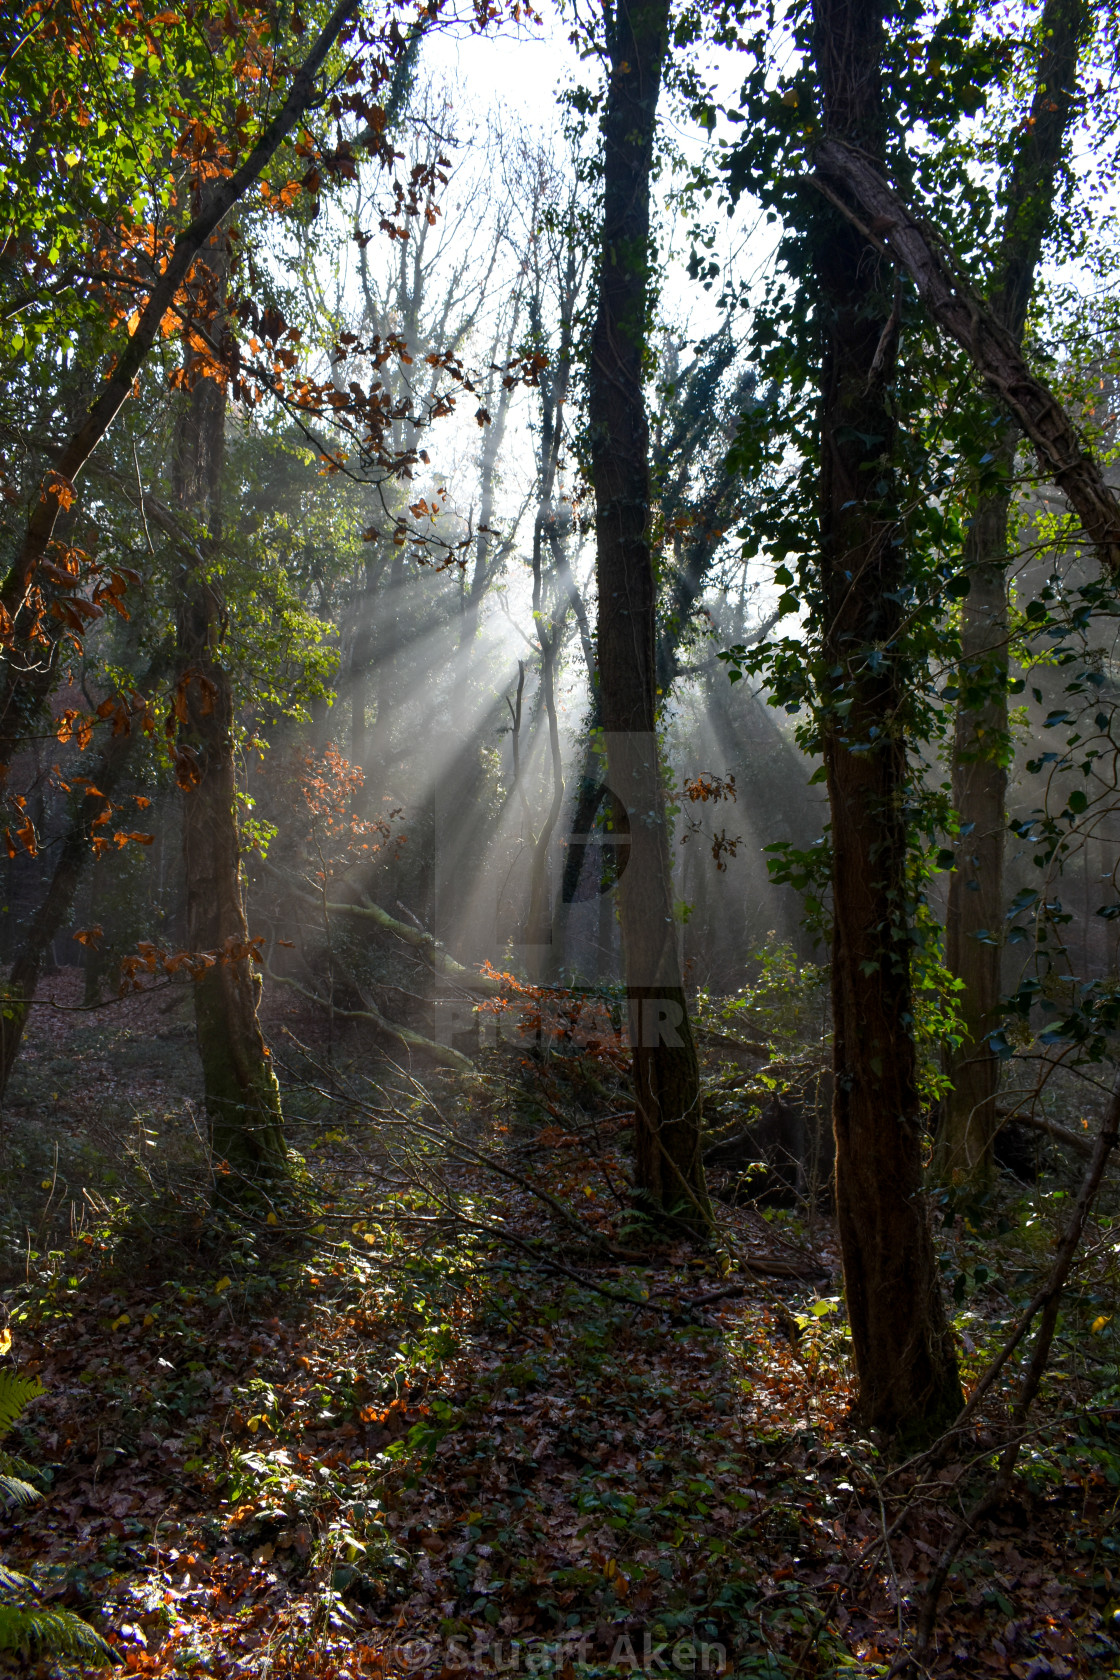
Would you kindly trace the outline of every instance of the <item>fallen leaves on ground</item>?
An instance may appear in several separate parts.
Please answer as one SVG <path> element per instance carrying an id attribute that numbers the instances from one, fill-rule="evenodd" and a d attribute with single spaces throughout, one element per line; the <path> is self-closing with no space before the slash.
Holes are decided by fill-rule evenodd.
<path id="1" fill-rule="evenodd" d="M 849 1422 L 850 1379 L 832 1232 L 775 1211 L 725 1209 L 722 1254 L 662 1245 L 641 1267 L 610 1255 L 625 1242 L 625 1129 L 610 1096 L 589 1113 L 549 1068 L 518 1073 L 518 1104 L 492 1086 L 462 1102 L 458 1123 L 481 1150 L 511 1149 L 524 1184 L 497 1184 L 483 1167 L 444 1163 L 439 1181 L 473 1219 L 451 1217 L 448 1200 L 403 1175 L 384 1136 L 344 1103 L 293 1129 L 310 1169 L 288 1199 L 251 1218 L 212 1208 L 204 1182 L 125 1201 L 41 1259 L 12 1294 L 15 1357 L 47 1385 L 15 1444 L 50 1474 L 44 1500 L 3 1529 L 3 1555 L 35 1575 L 46 1603 L 80 1610 L 112 1640 L 126 1672 L 148 1675 L 448 1676 L 458 1673 L 734 1672 L 744 1676 L 886 1675 L 912 1627 L 914 1603 L 992 1449 L 989 1418 L 962 1461 L 901 1475 Z M 1086 1425 L 1068 1369 L 1010 1501 L 961 1554 L 944 1604 L 932 1672 L 1036 1679 L 1116 1673 L 1115 1507 L 1120 1457 L 1107 1416 Z M 811 1257 L 823 1281 L 759 1277 L 746 1262 L 779 1255 Z M 588 1244 L 550 1215 L 535 1186 L 582 1208 Z"/>

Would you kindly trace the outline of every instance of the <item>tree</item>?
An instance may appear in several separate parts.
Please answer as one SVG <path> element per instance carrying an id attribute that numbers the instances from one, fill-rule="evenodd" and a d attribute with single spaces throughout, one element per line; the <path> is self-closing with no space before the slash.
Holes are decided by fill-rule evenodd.
<path id="1" fill-rule="evenodd" d="M 917 605 L 940 589 L 942 562 L 930 554 L 929 508 L 937 506 L 914 437 L 927 396 L 919 371 L 898 354 L 907 311 L 893 271 L 844 213 L 844 194 L 798 191 L 794 161 L 806 146 L 882 160 L 893 142 L 885 8 L 874 0 L 821 0 L 792 24 L 799 67 L 788 86 L 772 86 L 774 43 L 761 36 L 742 102 L 750 121 L 727 169 L 733 194 L 751 187 L 786 223 L 782 251 L 786 275 L 757 312 L 753 335 L 774 396 L 745 418 L 731 456 L 762 487 L 750 523 L 757 543 L 775 553 L 780 612 L 803 611 L 799 633 L 725 654 L 734 680 L 744 667 L 767 673 L 773 703 L 804 715 L 800 744 L 821 755 L 830 821 L 824 844 L 805 853 L 777 852 L 771 877 L 810 889 L 812 907 L 830 935 L 837 1218 L 858 1388 L 856 1409 L 863 1423 L 906 1438 L 934 1433 L 959 1407 L 960 1390 L 923 1185 L 923 1110 L 916 1042 L 915 958 L 926 949 L 916 831 L 924 794 L 909 743 L 929 733 L 928 625 Z"/>
<path id="2" fill-rule="evenodd" d="M 948 1421 L 960 1404 L 960 1389 L 923 1191 L 922 1132 L 909 960 L 906 798 L 908 771 L 902 727 L 905 667 L 898 651 L 908 566 L 893 463 L 896 427 L 888 393 L 898 333 L 893 274 L 871 254 L 857 231 L 824 205 L 813 218 L 809 238 L 821 325 L 819 500 L 823 686 L 820 729 L 831 815 L 833 933 L 831 959 L 835 1083 L 836 1195 L 847 1303 L 863 1421 L 890 1430 L 930 1431 Z M 883 95 L 884 9 L 879 0 L 816 0 L 812 29 L 824 132 L 878 160 L 885 156 L 887 133 Z"/>
<path id="3" fill-rule="evenodd" d="M 550 159 L 539 153 L 533 161 L 530 195 L 524 208 L 525 234 L 526 303 L 532 349 L 543 361 L 537 388 L 537 447 L 535 500 L 530 557 L 532 580 L 532 638 L 540 679 L 540 697 L 547 740 L 548 806 L 531 839 L 527 906 L 523 934 L 536 980 L 556 978 L 563 944 L 563 915 L 553 899 L 550 863 L 551 844 L 563 807 L 565 789 L 556 689 L 570 612 L 574 612 L 586 645 L 589 629 L 584 606 L 572 573 L 569 548 L 574 520 L 562 492 L 562 460 L 570 440 L 566 420 L 574 366 L 577 315 L 583 294 L 586 259 L 577 239 L 574 197 L 561 207 Z M 551 300 L 555 323 L 545 321 L 547 302 Z"/>
<path id="4" fill-rule="evenodd" d="M 953 474 L 929 445 L 931 388 L 917 355 L 898 352 L 924 329 L 908 286 L 954 346 L 960 348 L 1034 446 L 1044 473 L 1056 479 L 1110 573 L 1120 561 L 1118 509 L 1096 463 L 1053 393 L 1029 366 L 1016 336 L 996 319 L 939 237 L 917 220 L 885 177 L 929 179 L 929 159 L 907 157 L 893 125 L 905 99 L 942 141 L 983 101 L 981 87 L 1003 45 L 953 13 L 940 22 L 957 49 L 945 83 L 915 75 L 905 36 L 887 46 L 881 7 L 822 3 L 813 12 L 813 35 L 798 38 L 815 67 L 782 92 L 766 86 L 767 50 L 743 97 L 761 119 L 730 163 L 732 185 L 751 183 L 804 235 L 788 237 L 783 251 L 798 292 L 785 294 L 787 341 L 763 357 L 785 382 L 787 415 L 797 422 L 800 384 L 816 371 L 822 400 L 815 427 L 802 420 L 805 455 L 792 477 L 819 483 L 821 560 L 806 551 L 795 516 L 772 506 L 755 528 L 779 555 L 799 552 L 800 586 L 787 566 L 776 573 L 787 590 L 782 610 L 805 606 L 808 636 L 774 644 L 762 655 L 782 704 L 812 708 L 807 744 L 820 744 L 829 789 L 838 1206 L 862 1416 L 889 1428 L 928 1431 L 953 1410 L 959 1394 L 921 1198 L 921 1109 L 912 1044 L 918 1033 L 914 954 L 928 986 L 932 927 L 922 894 L 931 832 L 944 818 L 923 779 L 919 748 L 940 726 L 930 660 L 946 646 L 940 604 L 956 570 Z M 816 164 L 811 177 L 786 172 L 786 159 L 807 149 Z M 757 430 L 735 450 L 743 464 L 766 454 Z M 763 346 L 775 323 L 772 303 L 755 334 Z"/>
<path id="5" fill-rule="evenodd" d="M 635 1182 L 641 1197 L 654 1215 L 669 1213 L 702 1233 L 710 1222 L 700 1151 L 700 1073 L 677 951 L 666 813 L 657 742 L 656 673 L 656 587 L 651 546 L 651 481 L 643 377 L 650 298 L 650 196 L 656 114 L 669 33 L 669 9 L 663 0 L 639 0 L 638 4 L 604 6 L 605 57 L 608 77 L 602 116 L 602 215 L 596 309 L 588 378 L 588 421 L 597 549 L 599 713 L 606 738 L 610 785 L 629 815 L 631 847 L 618 892 L 631 1030 L 636 1106 Z"/>
<path id="6" fill-rule="evenodd" d="M 1003 423 L 993 444 L 995 487 L 977 491 L 964 562 L 969 588 L 961 606 L 961 660 L 953 758 L 953 803 L 961 823 L 960 860 L 950 877 L 946 927 L 946 964 L 960 982 L 961 1043 L 945 1058 L 951 1089 L 944 1103 L 938 1134 L 939 1170 L 946 1179 L 985 1184 L 993 1173 L 1000 1062 L 986 1040 L 996 1026 L 1001 995 L 1002 928 L 1005 916 L 1004 870 L 1007 766 L 1010 755 L 1007 692 L 1010 619 L 1007 589 L 1010 502 L 1019 434 Z M 1060 166 L 1069 146 L 1080 51 L 1092 21 L 1084 0 L 1048 0 L 1039 19 L 1035 92 L 1005 188 L 1003 222 L 986 299 L 994 317 L 1017 341 L 1022 338 L 1044 237 L 1052 219 Z"/>
<path id="7" fill-rule="evenodd" d="M 56 659 L 43 654 L 28 660 L 24 650 L 41 638 L 56 652 L 59 644 L 43 596 L 61 603 L 60 622 L 66 624 L 65 608 L 80 619 L 88 614 L 74 605 L 83 576 L 78 567 L 69 575 L 47 559 L 61 515 L 74 503 L 76 481 L 132 393 L 133 385 L 199 256 L 225 216 L 259 180 L 275 154 L 315 98 L 319 74 L 344 29 L 353 22 L 361 0 L 340 0 L 288 87 L 286 96 L 242 161 L 203 194 L 189 222 L 175 235 L 158 278 L 149 282 L 148 294 L 132 315 L 129 330 L 84 417 L 68 437 L 31 510 L 18 556 L 0 590 L 0 640 L 8 651 L 0 676 L 0 764 L 6 766 L 56 680 Z M 106 288 L 115 290 L 113 274 L 105 273 Z"/>
<path id="8" fill-rule="evenodd" d="M 0 1018 L 0 1099 L 4 1093 L 16 1061 L 49 946 L 69 921 L 83 876 L 90 859 L 110 845 L 109 837 L 100 831 L 112 811 L 114 795 L 129 766 L 136 747 L 145 709 L 168 662 L 162 650 L 138 683 L 128 724 L 107 740 L 81 790 L 73 793 L 71 813 L 47 889 L 21 940 L 4 989 L 3 1012 Z"/>
<path id="9" fill-rule="evenodd" d="M 222 656 L 224 610 L 214 564 L 222 544 L 221 482 L 224 455 L 227 377 L 212 348 L 225 339 L 229 238 L 221 228 L 196 268 L 195 308 L 184 332 L 184 378 L 173 468 L 177 504 L 203 532 L 199 562 L 182 567 L 177 625 L 176 713 L 180 722 L 174 757 L 182 795 L 187 948 L 214 958 L 193 977 L 196 1025 L 213 1154 L 220 1169 L 234 1175 L 229 1189 L 235 1194 L 254 1181 L 283 1173 L 286 1162 L 278 1084 L 256 1015 L 259 989 L 243 902 L 237 815 L 232 684 Z"/>

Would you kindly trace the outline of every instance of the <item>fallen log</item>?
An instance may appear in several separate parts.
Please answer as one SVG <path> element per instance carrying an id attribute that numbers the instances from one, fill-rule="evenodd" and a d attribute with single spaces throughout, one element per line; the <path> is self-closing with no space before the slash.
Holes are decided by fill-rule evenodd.
<path id="1" fill-rule="evenodd" d="M 1087 1159 L 1093 1152 L 1093 1139 L 1058 1123 L 1026 1111 L 1010 1110 L 999 1110 L 1001 1126 L 1016 1122 L 1045 1135 Z"/>
<path id="2" fill-rule="evenodd" d="M 292 895 L 332 915 L 345 916 L 372 922 L 383 931 L 391 934 L 415 949 L 423 951 L 436 973 L 474 991 L 490 996 L 500 995 L 503 990 L 502 982 L 471 970 L 456 961 L 429 931 L 400 920 L 365 897 L 362 902 L 326 901 L 303 885 L 294 881 L 265 859 L 258 860 L 262 867 Z"/>

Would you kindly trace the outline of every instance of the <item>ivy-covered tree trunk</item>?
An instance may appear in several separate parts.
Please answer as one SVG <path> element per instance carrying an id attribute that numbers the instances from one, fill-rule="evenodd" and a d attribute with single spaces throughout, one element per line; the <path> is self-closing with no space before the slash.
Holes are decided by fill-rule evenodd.
<path id="1" fill-rule="evenodd" d="M 953 1085 L 943 1104 L 937 1139 L 937 1171 L 947 1181 L 981 1183 L 992 1175 L 1000 1062 L 985 1042 L 994 1025 L 1001 992 L 1002 929 L 1004 922 L 1004 865 L 1009 728 L 1007 694 L 1008 653 L 1007 544 L 1009 505 L 1005 491 L 978 498 L 966 547 L 965 562 L 972 588 L 962 607 L 961 650 L 952 770 L 953 802 L 962 826 L 957 864 L 950 877 L 946 925 L 946 966 L 962 984 L 957 1000 L 962 1030 L 961 1043 L 947 1053 L 944 1065 Z M 1013 437 L 999 446 L 1000 465 L 1010 475 L 1015 449 Z"/>
<path id="2" fill-rule="evenodd" d="M 215 953 L 218 959 L 194 980 L 196 1026 L 213 1154 L 220 1171 L 228 1168 L 227 1193 L 235 1197 L 248 1183 L 284 1172 L 286 1156 L 278 1085 L 256 1015 L 260 984 L 250 959 L 242 889 L 236 803 L 232 687 L 220 654 L 226 623 L 216 571 L 187 564 L 181 575 L 177 628 L 178 762 L 182 796 L 187 938 L 190 951 Z M 219 371 L 202 347 L 191 344 L 188 327 L 186 361 L 188 391 L 183 400 L 175 451 L 174 478 L 177 504 L 206 530 L 202 558 L 215 558 L 221 543 L 221 482 L 227 393 Z M 213 257 L 207 325 L 210 340 L 221 339 L 225 257 L 220 248 Z"/>
<path id="3" fill-rule="evenodd" d="M 895 278 L 890 268 L 843 217 L 824 205 L 815 215 L 811 238 L 822 324 L 819 505 L 825 672 L 821 731 L 832 824 L 832 989 L 835 1073 L 836 1203 L 862 1422 L 910 1438 L 933 1432 L 959 1409 L 961 1393 L 923 1189 L 923 1138 L 912 1015 L 906 810 L 910 778 L 904 737 L 905 675 L 898 651 L 907 557 L 895 505 L 892 459 L 896 430 L 888 394 L 896 351 Z M 884 48 L 882 0 L 816 0 L 813 21 L 827 132 L 881 160 L 886 146 L 879 71 Z"/>
<path id="4" fill-rule="evenodd" d="M 589 382 L 591 464 L 596 500 L 599 698 L 611 786 L 629 815 L 631 846 L 618 891 L 632 1042 L 637 1117 L 635 1163 L 636 1186 L 645 1206 L 656 1215 L 670 1212 L 694 1228 L 706 1231 L 711 1221 L 700 1151 L 700 1093 L 698 1063 L 680 968 L 674 917 L 668 830 L 656 738 L 655 643 L 656 590 L 650 542 L 651 502 L 648 426 L 643 394 L 643 362 L 647 336 L 651 172 L 656 112 L 669 27 L 667 0 L 634 0 L 603 6 L 609 77 L 603 116 L 603 224 Z"/>
<path id="5" fill-rule="evenodd" d="M 938 1135 L 938 1171 L 948 1181 L 984 1184 L 993 1173 L 999 1063 L 986 1040 L 996 1023 L 1001 990 L 1007 766 L 1010 755 L 1007 693 L 1009 612 L 1007 586 L 1010 491 L 1018 432 L 1005 422 L 986 479 L 995 486 L 978 493 L 964 561 L 971 587 L 962 604 L 961 649 L 953 764 L 953 801 L 961 822 L 959 857 L 950 881 L 946 929 L 946 961 L 950 972 L 964 983 L 959 998 L 964 1031 L 960 1045 L 945 1058 L 952 1089 L 944 1104 Z M 990 296 L 991 313 L 1018 341 L 1022 336 L 1044 235 L 1052 215 L 1058 170 L 1067 145 L 1073 110 L 1080 45 L 1091 24 L 1085 0 L 1048 0 L 1039 20 L 1036 86 L 1030 119 L 1021 132 L 1007 190 L 1005 212 Z"/>

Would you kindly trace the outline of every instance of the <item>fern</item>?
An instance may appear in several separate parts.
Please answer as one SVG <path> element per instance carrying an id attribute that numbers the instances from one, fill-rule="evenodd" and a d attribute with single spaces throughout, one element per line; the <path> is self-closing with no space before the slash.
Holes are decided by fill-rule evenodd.
<path id="1" fill-rule="evenodd" d="M 2 1369 L 0 1373 L 0 1440 L 8 1434 L 29 1402 L 46 1392 L 37 1378 L 24 1376 L 11 1369 Z M 8 1453 L 0 1451 L 0 1499 L 9 1504 L 31 1504 L 40 1496 L 31 1481 L 34 1471 L 24 1461 Z"/>
<path id="2" fill-rule="evenodd" d="M 69 1610 L 45 1610 L 29 1602 L 37 1591 L 31 1578 L 15 1570 L 0 1560 L 0 1652 L 42 1650 L 58 1656 L 100 1661 L 112 1658 L 111 1649 L 95 1630 Z M 0 1440 L 10 1432 L 27 1405 L 45 1392 L 37 1378 L 22 1376 L 10 1369 L 0 1370 Z M 11 1504 L 29 1504 L 39 1498 L 39 1492 L 27 1478 L 34 1475 L 33 1468 L 16 1456 L 0 1450 L 0 1498 Z"/>
<path id="3" fill-rule="evenodd" d="M 0 1450 L 0 1474 L 6 1474 L 32 1481 L 38 1472 L 26 1461 L 12 1454 Z"/>
<path id="4" fill-rule="evenodd" d="M 38 1646 L 55 1655 L 105 1660 L 112 1656 L 112 1651 L 98 1633 L 74 1613 L 63 1610 L 49 1611 L 0 1602 L 0 1650 L 25 1650 Z"/>
<path id="5" fill-rule="evenodd" d="M 37 1377 L 23 1376 L 11 1369 L 0 1370 L 0 1441 L 9 1433 L 28 1404 L 46 1392 Z"/>
<path id="6" fill-rule="evenodd" d="M 26 1480 L 8 1473 L 8 1467 L 0 1455 L 0 1498 L 11 1504 L 32 1504 L 40 1498 L 40 1491 Z"/>

